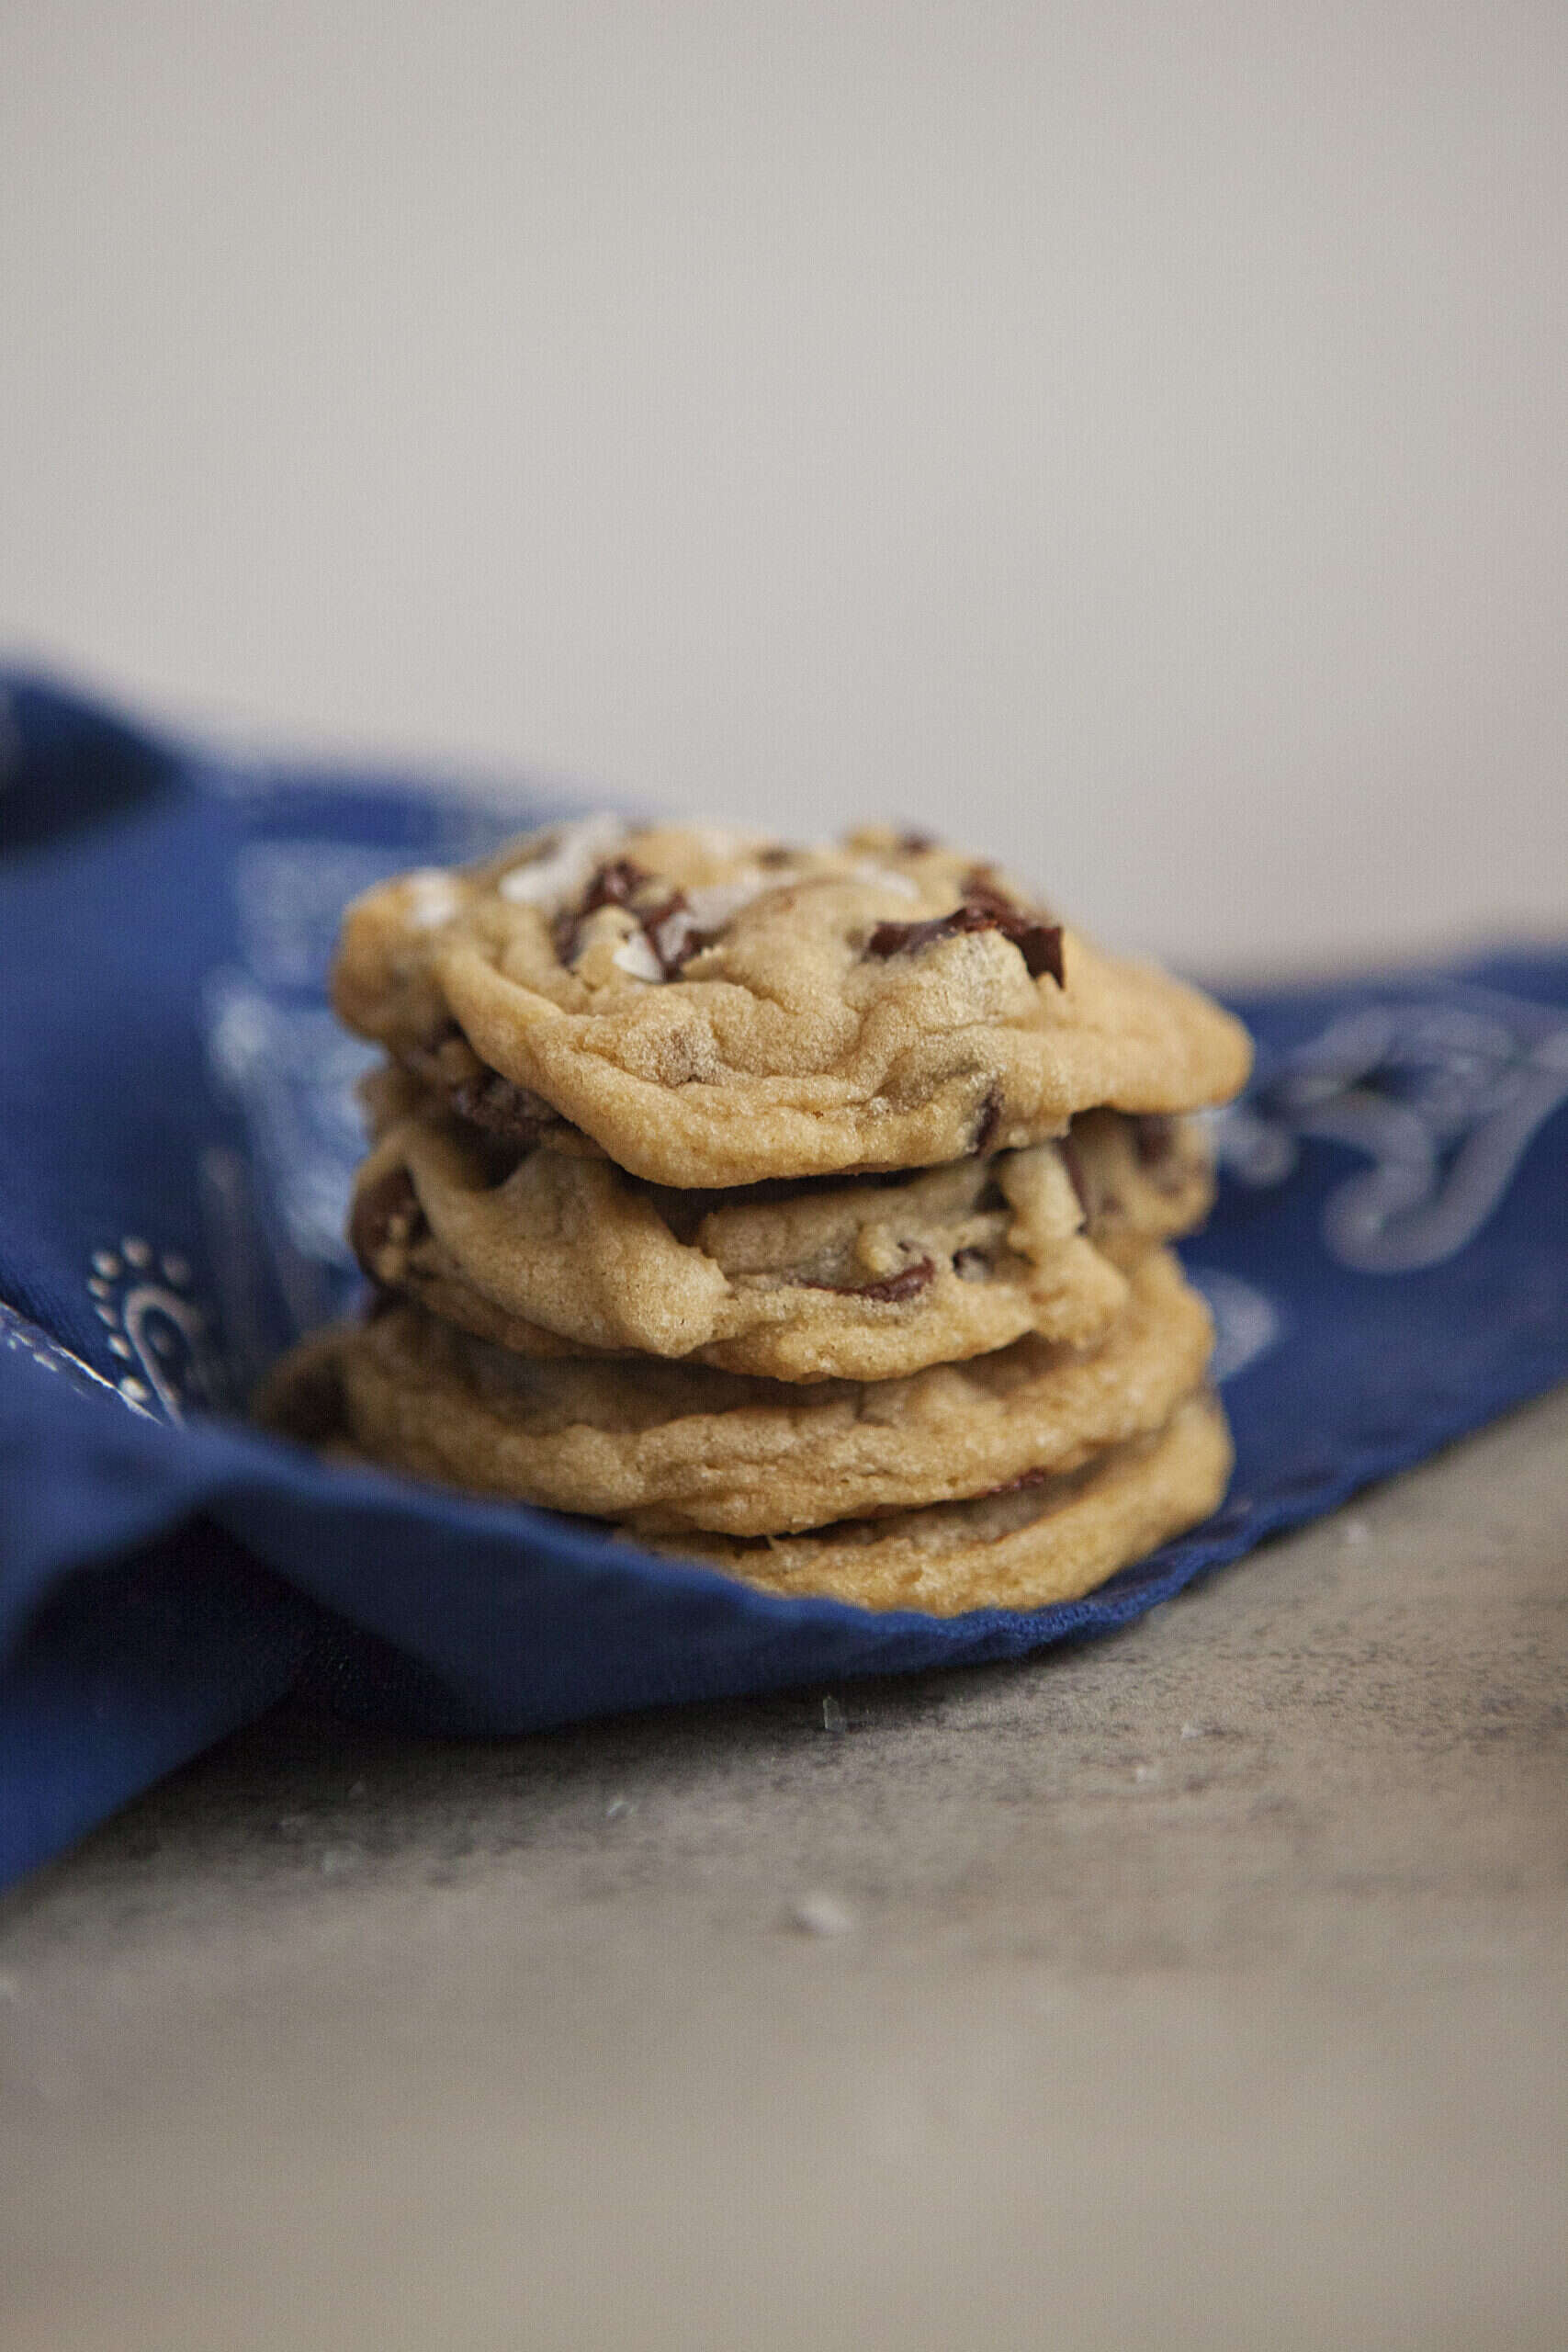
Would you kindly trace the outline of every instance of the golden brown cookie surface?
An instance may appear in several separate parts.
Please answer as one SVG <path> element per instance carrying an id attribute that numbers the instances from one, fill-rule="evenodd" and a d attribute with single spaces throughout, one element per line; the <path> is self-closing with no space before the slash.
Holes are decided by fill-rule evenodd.
<path id="1" fill-rule="evenodd" d="M 647 1185 L 602 1159 L 560 1153 L 546 1139 L 514 1155 L 425 1097 L 422 1108 L 394 1115 L 359 1172 L 350 1234 L 367 1275 L 480 1336 L 534 1356 L 641 1351 L 791 1381 L 887 1378 L 1002 1347 L 1030 1331 L 1081 1346 L 1100 1336 L 1126 1298 L 1126 1278 L 1095 1243 L 1104 1238 L 1118 1253 L 1190 1230 L 1206 1211 L 1213 1185 L 1206 1138 L 1194 1122 L 1132 1122 L 1116 1114 L 1090 1114 L 1057 1143 L 904 1174 L 692 1193 Z"/>
<path id="2" fill-rule="evenodd" d="M 820 1596 L 875 1610 L 912 1609 L 946 1616 L 981 1608 L 1033 1609 L 1080 1596 L 1168 1540 L 1203 1521 L 1222 1500 L 1233 1461 L 1229 1432 L 1217 1401 L 1201 1394 L 1184 1400 L 1159 1432 L 1100 1453 L 1080 1469 L 1034 1487 L 770 1541 L 738 1543 L 709 1535 L 658 1540 L 658 1549 L 707 1561 L 755 1587 L 781 1597 Z"/>
<path id="3" fill-rule="evenodd" d="M 1245 1079 L 1249 1049 L 1240 1026 L 1199 993 L 1152 969 L 1105 956 L 980 861 L 875 830 L 815 851 L 694 827 L 627 831 L 593 819 L 524 839 L 479 868 L 409 876 L 373 890 L 348 910 L 334 978 L 334 1001 L 345 1021 L 426 1074 L 451 1041 L 475 1058 L 459 1081 L 526 1121 L 565 1120 L 631 1171 L 666 1185 L 715 1187 L 824 1173 L 930 1165 L 1059 1135 L 1073 1114 L 1102 1103 L 1134 1114 L 1180 1114 L 1228 1097 Z"/>
<path id="4" fill-rule="evenodd" d="M 382 1465 L 485 1494 L 661 1529 L 703 1528 L 749 1537 L 961 1498 L 1077 1463 L 1089 1453 L 1159 1428 L 1201 1379 L 1213 1337 L 1209 1316 L 1168 1252 L 1151 1250 L 1133 1269 L 1128 1303 L 1096 1349 L 1077 1351 L 1027 1338 L 1002 1351 L 886 1382 L 787 1385 L 691 1365 L 633 1360 L 533 1362 L 461 1333 L 416 1307 L 393 1306 L 366 1325 L 328 1335 L 280 1375 L 264 1417 L 312 1441 L 337 1433 Z"/>

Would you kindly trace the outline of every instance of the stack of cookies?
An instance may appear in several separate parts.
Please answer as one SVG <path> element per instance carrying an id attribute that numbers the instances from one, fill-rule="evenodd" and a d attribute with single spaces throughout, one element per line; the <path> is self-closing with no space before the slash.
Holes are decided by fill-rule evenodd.
<path id="1" fill-rule="evenodd" d="M 613 1521 L 640 1544 L 709 1562 L 763 1589 L 948 1613 L 987 1604 L 1024 1609 L 1080 1593 L 1213 1510 L 1229 1476 L 1229 1435 L 1204 1383 L 1213 1330 L 1168 1244 L 1201 1221 L 1213 1180 L 1200 1110 L 1234 1093 L 1249 1063 L 1246 1033 L 1204 997 L 1156 971 L 1107 957 L 987 865 L 914 835 L 873 829 L 818 850 L 704 828 L 627 830 L 608 818 L 548 828 L 472 869 L 415 872 L 374 889 L 347 910 L 333 989 L 341 1018 L 389 1055 L 366 1091 L 373 1143 L 356 1182 L 351 1239 L 375 1293 L 368 1319 L 310 1339 L 274 1374 L 261 1409 L 272 1425 L 348 1455 L 476 1492 Z"/>

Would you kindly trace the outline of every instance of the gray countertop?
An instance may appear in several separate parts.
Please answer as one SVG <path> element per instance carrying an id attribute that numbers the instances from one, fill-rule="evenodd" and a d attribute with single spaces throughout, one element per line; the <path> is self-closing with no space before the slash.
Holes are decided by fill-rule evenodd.
<path id="1" fill-rule="evenodd" d="M 176 1777 L 0 1905 L 0 2330 L 8 2352 L 215 2352 L 215 2347 L 833 2346 L 1542 2346 L 1568 2343 L 1568 1394 L 1561 1392 L 1300 1536 L 1270 1545 L 1114 1637 L 1018 1664 L 626 1719 L 501 1744 L 395 1743 L 279 1715 Z"/>

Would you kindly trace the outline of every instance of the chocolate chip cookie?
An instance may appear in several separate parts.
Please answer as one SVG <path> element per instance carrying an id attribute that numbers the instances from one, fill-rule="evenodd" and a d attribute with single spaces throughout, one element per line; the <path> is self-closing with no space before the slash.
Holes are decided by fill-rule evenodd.
<path id="1" fill-rule="evenodd" d="M 1154 969 L 1106 956 L 990 865 L 959 852 L 874 828 L 830 848 L 796 849 L 763 837 L 694 827 L 626 830 L 607 817 L 546 829 L 473 868 L 410 875 L 374 889 L 348 910 L 333 983 L 341 1017 L 423 1077 L 437 1078 L 444 1051 L 471 1113 L 575 1130 L 630 1173 L 670 1187 L 723 1188 L 771 1180 L 933 1165 L 1060 1136 L 1075 1114 L 1096 1107 L 1168 1116 L 1224 1100 L 1243 1082 L 1250 1055 L 1245 1031 L 1206 998 Z"/>
<path id="2" fill-rule="evenodd" d="M 307 1437 L 335 1433 L 370 1461 L 474 1491 L 624 1521 L 640 1531 L 707 1530 L 742 1536 L 772 1534 L 964 1498 L 1075 1465 L 1093 1453 L 1159 1429 L 1201 1380 L 1213 1340 L 1209 1314 L 1168 1251 L 1149 1250 L 1132 1270 L 1126 1304 L 1096 1348 L 1076 1350 L 1028 1337 L 1003 1350 L 885 1382 L 790 1385 L 692 1365 L 639 1360 L 537 1362 L 477 1339 L 416 1306 L 395 1305 L 366 1324 L 329 1334 L 276 1377 L 263 1411 L 272 1426 Z"/>
<path id="3" fill-rule="evenodd" d="M 997 1494 L 782 1538 L 739 1542 L 707 1534 L 655 1540 L 655 1548 L 706 1560 L 739 1579 L 781 1597 L 828 1597 L 874 1611 L 913 1610 L 945 1616 L 978 1609 L 1029 1610 L 1079 1597 L 1170 1538 L 1202 1521 L 1222 1500 L 1234 1462 L 1229 1432 L 1218 1404 L 1205 1394 L 1185 1399 L 1160 1431 L 1098 1453 L 1076 1471 Z"/>
<path id="4" fill-rule="evenodd" d="M 1198 1122 L 1088 1113 L 1058 1141 L 913 1171 L 705 1192 L 652 1186 L 599 1158 L 560 1150 L 549 1138 L 517 1147 L 444 1107 L 446 1097 L 401 1091 L 358 1178 L 349 1233 L 367 1275 L 480 1336 L 531 1356 L 640 1351 L 790 1381 L 885 1379 L 1003 1347 L 1028 1332 L 1080 1345 L 1098 1338 L 1126 1299 L 1125 1250 L 1192 1230 L 1212 1197 L 1212 1155 Z"/>

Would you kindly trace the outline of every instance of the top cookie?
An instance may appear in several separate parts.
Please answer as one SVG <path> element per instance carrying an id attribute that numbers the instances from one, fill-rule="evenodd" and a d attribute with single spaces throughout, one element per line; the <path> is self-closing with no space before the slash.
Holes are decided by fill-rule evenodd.
<path id="1" fill-rule="evenodd" d="M 341 1018 L 427 1080 L 505 1097 L 507 1110 L 575 1128 L 630 1172 L 674 1187 L 721 1187 L 776 1178 L 929 1165 L 1058 1136 L 1075 1113 L 1103 1104 L 1134 1114 L 1179 1114 L 1229 1098 L 1245 1080 L 1250 1053 L 1244 1030 L 1208 999 L 1154 969 L 1111 958 L 1057 923 L 987 865 L 912 836 L 868 829 L 833 847 L 796 850 L 766 839 L 697 827 L 629 830 L 604 817 L 546 829 L 473 868 L 414 873 L 372 889 L 346 911 L 333 993 Z"/>

